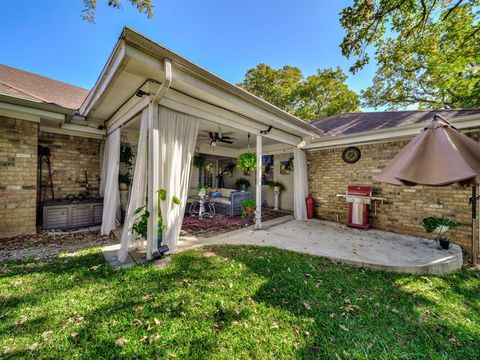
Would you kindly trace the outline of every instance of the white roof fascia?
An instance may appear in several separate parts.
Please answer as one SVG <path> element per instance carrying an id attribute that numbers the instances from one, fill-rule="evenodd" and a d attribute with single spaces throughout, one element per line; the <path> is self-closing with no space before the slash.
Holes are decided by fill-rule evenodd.
<path id="1" fill-rule="evenodd" d="M 79 109 L 79 114 L 86 117 L 98 101 L 100 101 L 105 91 L 120 69 L 125 58 L 125 43 L 121 36 L 114 48 L 94 86 L 90 91 Z"/>

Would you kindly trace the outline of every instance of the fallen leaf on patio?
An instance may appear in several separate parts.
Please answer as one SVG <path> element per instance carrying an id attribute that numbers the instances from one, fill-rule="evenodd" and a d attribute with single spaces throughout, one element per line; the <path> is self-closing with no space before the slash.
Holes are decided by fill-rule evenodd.
<path id="1" fill-rule="evenodd" d="M 126 340 L 123 336 L 122 338 L 117 339 L 115 342 L 116 345 L 122 347 L 126 344 L 127 340 L 127 338 Z"/>
<path id="2" fill-rule="evenodd" d="M 141 338 L 140 341 L 141 343 L 145 343 L 147 341 L 148 337 L 146 336 L 145 336 Z"/>
<path id="3" fill-rule="evenodd" d="M 100 265 L 95 265 L 91 267 L 90 266 L 90 270 L 96 270 L 101 267 L 101 263 Z"/>
<path id="4" fill-rule="evenodd" d="M 305 335 L 308 336 L 310 336 L 310 332 L 306 331 L 305 330 Z"/>
<path id="5" fill-rule="evenodd" d="M 20 316 L 18 323 L 19 325 L 23 325 L 27 320 L 28 318 L 26 316 L 22 315 L 23 316 Z"/>
<path id="6" fill-rule="evenodd" d="M 78 332 L 74 332 L 69 335 L 73 338 L 74 338 L 78 337 L 79 333 Z"/>
<path id="7" fill-rule="evenodd" d="M 142 325 L 142 321 L 138 319 L 134 319 L 133 322 L 134 325 L 138 326 Z"/>
<path id="8" fill-rule="evenodd" d="M 344 301 L 345 304 L 351 304 L 351 300 L 349 298 L 345 298 Z"/>
<path id="9" fill-rule="evenodd" d="M 161 321 L 155 317 L 154 316 L 154 321 L 156 325 L 160 325 L 161 323 Z"/>
<path id="10" fill-rule="evenodd" d="M 336 316 L 336 313 L 330 313 L 330 317 L 333 318 Z"/>
<path id="11" fill-rule="evenodd" d="M 338 326 L 343 330 L 347 332 L 350 331 L 348 328 L 341 324 Z"/>
<path id="12" fill-rule="evenodd" d="M 311 310 L 311 306 L 306 302 L 302 303 L 304 304 L 304 306 L 307 310 Z"/>

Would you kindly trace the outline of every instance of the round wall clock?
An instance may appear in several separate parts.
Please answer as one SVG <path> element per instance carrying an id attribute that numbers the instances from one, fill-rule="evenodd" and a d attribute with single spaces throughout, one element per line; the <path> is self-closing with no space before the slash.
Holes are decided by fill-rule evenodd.
<path id="1" fill-rule="evenodd" d="M 350 163 L 354 163 L 358 161 L 360 159 L 361 155 L 361 150 L 356 147 L 349 147 L 345 149 L 342 154 L 342 158 L 345 162 Z"/>

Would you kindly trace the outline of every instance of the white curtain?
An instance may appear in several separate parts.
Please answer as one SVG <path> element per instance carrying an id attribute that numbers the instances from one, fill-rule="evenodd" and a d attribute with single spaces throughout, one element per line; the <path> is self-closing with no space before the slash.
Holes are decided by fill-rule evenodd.
<path id="1" fill-rule="evenodd" d="M 296 220 L 303 220 L 307 219 L 306 205 L 305 201 L 308 196 L 308 189 L 307 168 L 306 155 L 304 150 L 299 149 L 295 147 L 294 150 L 294 216 Z"/>
<path id="2" fill-rule="evenodd" d="M 167 200 L 160 203 L 160 206 L 163 217 L 163 224 L 167 226 L 163 234 L 163 239 L 162 243 L 167 245 L 171 251 L 175 251 L 182 224 L 186 203 L 190 176 L 191 162 L 195 147 L 199 124 L 199 119 L 161 106 L 159 108 L 159 142 L 160 146 L 159 157 L 159 186 L 167 191 Z M 173 204 L 171 199 L 174 194 L 182 201 L 180 206 Z"/>
<path id="3" fill-rule="evenodd" d="M 136 236 L 132 231 L 132 227 L 138 216 L 135 215 L 135 210 L 141 206 L 145 206 L 146 202 L 147 174 L 147 143 L 148 121 L 148 108 L 143 110 L 141 117 L 139 137 L 132 185 L 131 190 L 130 198 L 123 227 L 121 239 L 121 245 L 117 255 L 117 257 L 120 262 L 124 262 L 127 258 L 129 250 L 143 248 L 145 241 Z"/>
<path id="4" fill-rule="evenodd" d="M 104 181 L 101 184 L 101 192 L 104 198 L 103 207 L 102 224 L 101 231 L 102 235 L 108 235 L 116 226 L 116 219 L 120 219 L 121 210 L 120 209 L 120 198 L 118 184 L 119 163 L 120 153 L 120 127 L 109 134 L 106 140 L 104 152 L 104 158 L 102 172 Z"/>

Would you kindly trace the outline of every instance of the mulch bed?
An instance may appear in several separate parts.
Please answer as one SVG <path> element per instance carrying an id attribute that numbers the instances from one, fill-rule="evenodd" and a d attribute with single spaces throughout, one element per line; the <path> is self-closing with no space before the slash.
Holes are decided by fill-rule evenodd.
<path id="1" fill-rule="evenodd" d="M 246 227 L 246 220 L 240 216 L 230 216 L 222 214 L 217 214 L 212 218 L 199 219 L 198 217 L 193 217 L 187 214 L 186 214 L 183 221 L 182 231 L 181 235 L 194 235 L 198 237 L 210 237 Z M 264 209 L 262 213 L 262 221 L 267 221 L 284 216 L 291 215 L 291 212 L 283 211 L 274 211 L 270 209 Z M 251 220 L 250 225 L 254 225 L 254 220 Z"/>
<path id="2" fill-rule="evenodd" d="M 43 231 L 37 234 L 18 236 L 7 238 L 0 238 L 0 261 L 11 260 L 17 260 L 31 258 L 38 259 L 42 259 L 56 256 L 63 252 L 73 252 L 86 247 L 97 246 L 103 246 L 117 243 L 118 242 L 114 235 L 104 236 L 97 231 L 68 232 L 56 233 L 50 233 Z"/>

